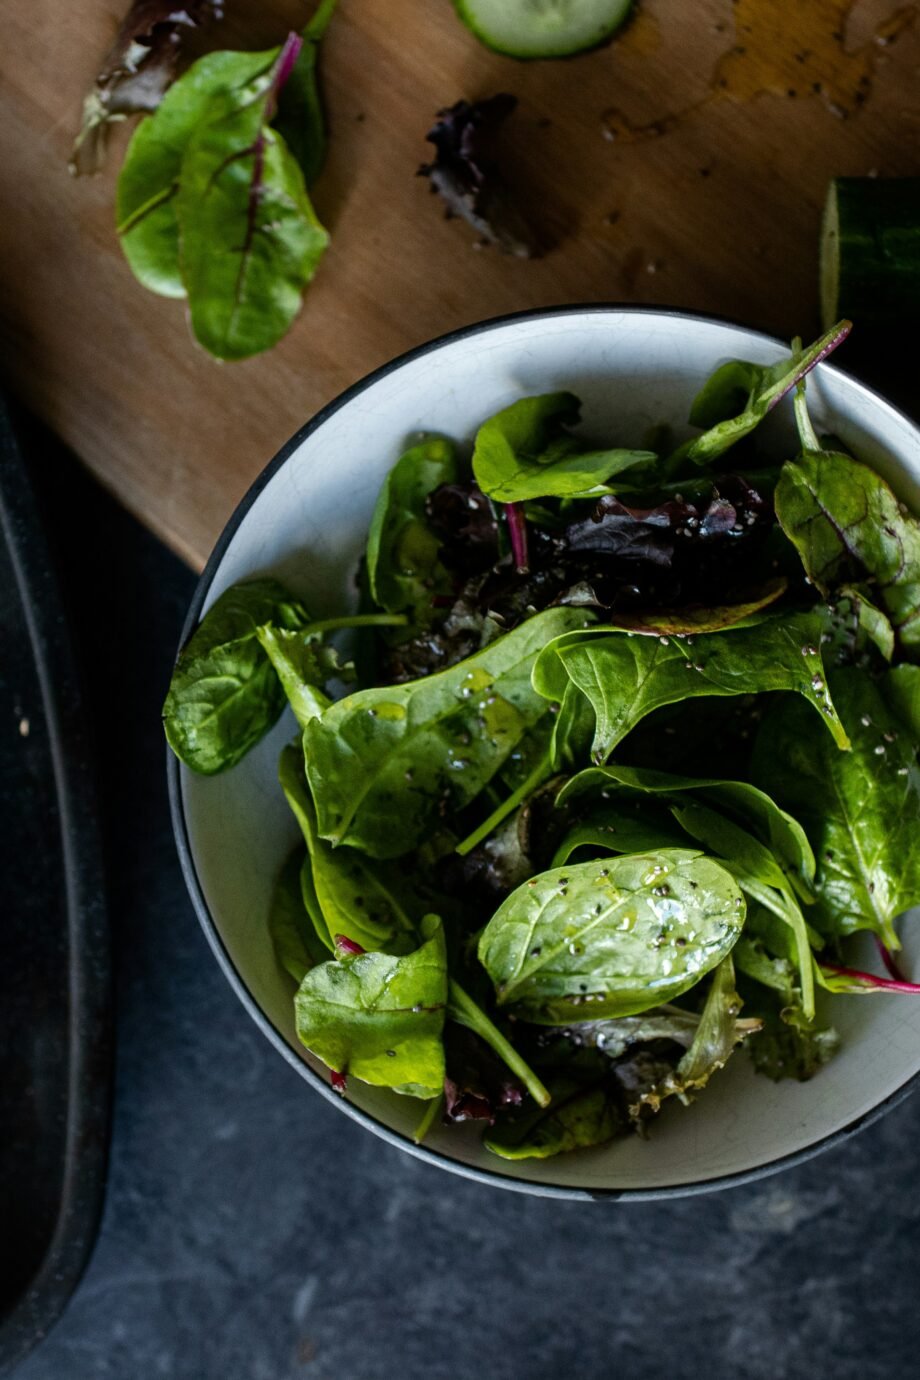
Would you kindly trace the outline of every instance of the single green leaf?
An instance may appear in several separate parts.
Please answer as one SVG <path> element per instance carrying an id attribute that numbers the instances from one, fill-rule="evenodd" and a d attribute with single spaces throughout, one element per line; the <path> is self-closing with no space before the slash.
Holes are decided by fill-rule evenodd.
<path id="1" fill-rule="evenodd" d="M 305 859 L 303 847 L 298 846 L 290 855 L 280 873 L 273 889 L 268 921 L 269 933 L 280 965 L 299 985 L 307 971 L 328 958 L 328 950 L 318 938 L 313 921 L 305 904 L 301 886 L 301 876 Z"/>
<path id="2" fill-rule="evenodd" d="M 165 734 L 175 754 L 193 770 L 209 775 L 232 767 L 260 740 L 280 716 L 285 702 L 284 693 L 273 668 L 258 639 L 257 629 L 267 622 L 292 630 L 304 626 L 308 617 L 302 605 L 275 580 L 265 579 L 237 585 L 224 593 L 208 611 L 178 657 L 163 710 Z"/>
<path id="3" fill-rule="evenodd" d="M 863 929 L 874 931 L 890 949 L 900 947 L 893 925 L 896 916 L 920 901 L 920 775 L 915 758 L 915 746 L 870 679 L 857 668 L 832 672 L 831 684 L 841 717 L 851 739 L 851 752 L 839 753 L 810 727 L 811 719 L 799 701 L 785 696 L 765 718 L 754 751 L 754 779 L 781 804 L 795 813 L 809 835 L 817 860 L 815 926 L 834 941 Z"/>
<path id="4" fill-rule="evenodd" d="M 268 89 L 242 104 L 235 99 L 217 103 L 191 136 L 183 155 L 175 204 L 180 231 L 180 266 L 188 296 L 191 325 L 196 338 L 215 358 L 240 360 L 272 347 L 286 333 L 300 309 L 303 291 L 313 276 L 328 242 L 328 235 L 317 220 L 305 188 L 302 171 L 280 135 L 270 127 L 278 92 L 289 69 L 291 42 L 282 47 Z"/>
<path id="5" fill-rule="evenodd" d="M 556 798 L 560 806 L 585 795 L 638 792 L 678 799 L 685 793 L 696 795 L 707 804 L 735 816 L 769 849 L 784 872 L 807 896 L 811 895 L 815 874 L 815 858 L 805 830 L 796 819 L 778 806 L 767 794 L 748 782 L 713 778 L 692 778 L 655 770 L 612 764 L 606 767 L 589 767 L 567 781 Z M 616 808 L 623 810 L 622 802 L 617 799 Z"/>
<path id="6" fill-rule="evenodd" d="M 305 1046 L 334 1071 L 411 1096 L 429 1099 L 441 1094 L 445 1073 L 442 1033 L 446 1012 L 448 992 L 446 943 L 439 917 L 428 915 L 421 921 L 422 944 L 411 952 L 401 956 L 380 952 L 341 956 L 308 971 L 295 998 L 297 1034 Z"/>
<path id="7" fill-rule="evenodd" d="M 666 810 L 637 803 L 603 804 L 592 807 L 578 824 L 567 832 L 552 858 L 551 867 L 558 868 L 564 866 L 578 849 L 587 847 L 617 853 L 651 852 L 660 848 L 687 847 L 687 838 L 674 825 Z"/>
<path id="8" fill-rule="evenodd" d="M 814 613 L 798 613 L 774 617 L 749 628 L 736 628 L 696 637 L 690 646 L 682 639 L 610 633 L 600 627 L 561 637 L 544 648 L 534 667 L 534 687 L 558 703 L 568 677 L 590 703 L 596 721 L 591 751 L 596 762 L 603 762 L 641 718 L 662 706 L 698 696 L 723 696 L 795 689 L 820 712 L 838 747 L 847 747 L 847 739 L 825 687 L 825 675 L 820 653 L 820 619 Z"/>
<path id="9" fill-rule="evenodd" d="M 680 449 L 667 465 L 671 472 L 685 460 L 695 465 L 708 465 L 754 430 L 773 407 L 796 386 L 799 381 L 837 346 L 849 334 L 850 322 L 841 322 L 834 326 L 806 350 L 793 352 L 791 356 L 771 366 L 763 366 L 744 361 L 730 361 L 720 366 L 698 394 L 691 408 L 690 420 L 693 425 L 707 428 L 704 433 Z"/>
<path id="10" fill-rule="evenodd" d="M 903 664 L 887 671 L 879 682 L 879 688 L 886 703 L 912 738 L 915 748 L 920 744 L 920 666 Z"/>
<path id="11" fill-rule="evenodd" d="M 493 777 L 528 730 L 546 713 L 546 704 L 531 686 L 532 660 L 547 640 L 586 621 L 585 612 L 555 607 L 539 613 L 466 660 L 439 673 L 409 683 L 360 691 L 342 699 L 305 729 L 306 770 L 316 805 L 321 836 L 337 844 L 347 842 L 380 859 L 407 853 L 437 828 L 443 815 L 454 813 L 472 800 Z"/>
<path id="12" fill-rule="evenodd" d="M 516 1116 L 503 1119 L 485 1135 L 483 1143 L 488 1150 L 506 1160 L 542 1159 L 573 1150 L 605 1144 L 629 1129 L 612 1088 L 605 1076 L 589 1084 L 558 1076 L 550 1082 L 551 1100 L 545 1108 L 536 1106 Z"/>
<path id="13" fill-rule="evenodd" d="M 279 778 L 286 797 L 302 830 L 310 859 L 313 888 L 324 926 L 320 933 L 331 949 L 339 933 L 366 950 L 377 951 L 383 949 L 398 953 L 405 952 L 414 944 L 414 924 L 397 897 L 395 881 L 378 865 L 371 866 L 359 851 L 348 848 L 336 850 L 318 836 L 315 811 L 305 779 L 302 751 L 297 743 L 286 746 L 279 759 Z"/>
<path id="14" fill-rule="evenodd" d="M 456 449 L 450 441 L 432 436 L 424 439 L 404 453 L 387 475 L 377 501 L 368 534 L 366 559 L 369 588 L 375 603 L 391 612 L 413 609 L 415 622 L 426 623 L 431 620 L 433 597 L 451 593 L 453 580 L 439 559 L 440 542 L 428 526 L 425 517 L 425 499 L 440 485 L 455 482 L 458 476 Z"/>
<path id="15" fill-rule="evenodd" d="M 584 1017 L 587 1003 L 595 1016 L 634 1014 L 668 1001 L 690 988 L 727 954 L 740 931 L 746 907 L 736 883 L 723 867 L 695 851 L 675 849 L 599 860 L 552 869 L 529 880 L 504 901 L 481 934 L 478 956 L 495 985 L 498 1005 L 510 1007 L 516 1015 L 539 1024 L 563 1024 Z"/>
<path id="16" fill-rule="evenodd" d="M 657 1112 L 664 1099 L 675 1094 L 683 1104 L 689 1103 L 697 1092 L 707 1084 L 712 1075 L 724 1066 L 738 1044 L 760 1030 L 762 1022 L 758 1018 L 738 1019 L 742 1004 L 736 989 L 733 960 L 729 954 L 716 968 L 693 1040 L 672 1075 L 667 1075 L 655 1088 L 642 1094 L 640 1104 L 642 1109 Z"/>
<path id="17" fill-rule="evenodd" d="M 600 451 L 587 449 L 567 429 L 578 421 L 581 403 L 573 394 L 562 392 L 519 399 L 482 424 L 475 439 L 472 471 L 481 490 L 490 497 L 505 504 L 544 497 L 582 497 L 598 493 L 607 479 L 636 465 L 654 462 L 657 458 L 653 452 L 618 448 Z"/>
<path id="18" fill-rule="evenodd" d="M 780 598 L 786 590 L 788 582 L 784 576 L 769 581 L 746 599 L 735 604 L 642 612 L 613 612 L 605 615 L 605 625 L 619 630 L 658 635 L 692 635 L 715 632 L 734 627 L 754 626 L 761 621 L 756 615 Z"/>
<path id="19" fill-rule="evenodd" d="M 186 296 L 179 265 L 179 231 L 175 205 L 182 159 L 192 135 L 218 106 L 230 98 L 242 104 L 263 97 L 271 87 L 273 69 L 279 53 L 278 48 L 258 53 L 223 51 L 212 53 L 195 62 L 167 91 L 155 113 L 139 123 L 130 142 L 118 180 L 116 203 L 117 228 L 122 248 L 134 275 L 146 288 L 165 296 L 178 298 Z"/>
<path id="20" fill-rule="evenodd" d="M 320 716 L 332 701 L 321 688 L 334 676 L 339 668 L 334 649 L 328 648 L 317 638 L 302 630 L 294 631 L 276 627 L 270 623 L 257 629 L 258 639 L 273 666 L 301 728 L 312 718 Z"/>
<path id="21" fill-rule="evenodd" d="M 823 451 L 806 451 L 783 467 L 775 496 L 777 518 L 798 551 L 810 579 L 827 597 L 848 583 L 865 581 L 873 598 L 882 606 L 892 625 L 898 645 L 910 660 L 920 660 L 920 524 L 897 499 L 887 484 L 875 471 L 848 455 Z"/>
<path id="22" fill-rule="evenodd" d="M 275 125 L 299 164 L 307 187 L 311 187 L 321 172 L 326 156 L 327 142 L 325 121 L 317 76 L 319 48 L 337 4 L 337 0 L 321 0 L 312 18 L 302 32 L 303 45 L 292 70 L 280 93 Z"/>

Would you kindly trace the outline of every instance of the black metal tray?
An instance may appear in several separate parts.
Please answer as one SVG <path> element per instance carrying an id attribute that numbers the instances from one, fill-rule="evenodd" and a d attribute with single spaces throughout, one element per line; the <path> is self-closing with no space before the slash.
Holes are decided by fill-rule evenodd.
<path id="1" fill-rule="evenodd" d="M 102 1202 L 109 1129 L 112 1060 L 109 949 L 95 793 L 78 685 L 59 597 L 34 495 L 6 405 L 0 397 L 0 873 L 3 899 L 0 950 L 0 1351 L 0 1371 L 13 1367 L 58 1318 L 79 1278 L 94 1243 Z"/>

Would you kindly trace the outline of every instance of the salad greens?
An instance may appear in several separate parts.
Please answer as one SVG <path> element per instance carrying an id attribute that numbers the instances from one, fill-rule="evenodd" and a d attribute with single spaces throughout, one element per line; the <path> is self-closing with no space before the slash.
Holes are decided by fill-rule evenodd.
<path id="1" fill-rule="evenodd" d="M 897 966 L 900 915 L 920 901 L 920 660 L 917 656 L 920 525 L 861 461 L 823 447 L 807 414 L 802 376 L 847 333 L 846 323 L 769 369 L 738 360 L 722 366 L 692 406 L 701 437 L 667 453 L 589 446 L 576 430 L 580 403 L 568 392 L 518 400 L 482 423 L 470 459 L 446 437 L 422 436 L 394 463 L 373 513 L 361 575 L 362 613 L 317 622 L 277 580 L 258 579 L 223 593 L 180 654 L 163 713 L 168 741 L 188 767 L 207 774 L 234 766 L 290 704 L 298 734 L 281 752 L 279 779 L 302 836 L 267 900 L 268 929 L 282 970 L 294 980 L 297 1033 L 344 1094 L 348 1076 L 420 1099 L 417 1139 L 441 1121 L 483 1121 L 487 1149 L 507 1159 L 542 1158 L 643 1129 L 667 1099 L 689 1104 L 743 1043 L 756 1069 L 770 1077 L 811 1078 L 836 1052 L 835 1005 L 852 995 L 920 992 Z M 800 448 L 779 467 L 757 452 L 756 421 L 794 385 Z M 862 930 L 876 937 L 885 975 L 848 966 L 847 943 Z M 372 638 L 353 666 L 342 637 Z"/>
<path id="2" fill-rule="evenodd" d="M 271 347 L 285 334 L 299 310 L 304 289 L 314 275 L 329 239 L 316 217 L 307 190 L 322 165 L 325 152 L 325 131 L 316 79 L 317 48 L 330 20 L 337 0 L 323 0 L 301 37 L 291 33 L 280 47 L 263 52 L 216 51 L 201 58 L 170 86 L 151 114 L 138 125 L 126 154 L 117 190 L 117 229 L 129 266 L 142 285 L 161 295 L 188 299 L 189 320 L 197 340 L 216 358 L 240 360 Z"/>

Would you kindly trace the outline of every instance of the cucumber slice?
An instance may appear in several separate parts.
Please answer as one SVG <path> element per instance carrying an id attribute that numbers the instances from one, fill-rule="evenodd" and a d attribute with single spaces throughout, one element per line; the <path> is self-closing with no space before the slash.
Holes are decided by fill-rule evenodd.
<path id="1" fill-rule="evenodd" d="M 920 178 L 838 178 L 830 184 L 823 219 L 820 260 L 821 314 L 826 327 L 845 315 L 858 327 L 894 327 L 920 312 Z"/>
<path id="2" fill-rule="evenodd" d="M 497 52 L 520 59 L 552 58 L 569 56 L 597 46 L 610 38 L 625 21 L 632 7 L 632 0 L 454 0 L 455 9 L 468 28 L 487 46 Z"/>

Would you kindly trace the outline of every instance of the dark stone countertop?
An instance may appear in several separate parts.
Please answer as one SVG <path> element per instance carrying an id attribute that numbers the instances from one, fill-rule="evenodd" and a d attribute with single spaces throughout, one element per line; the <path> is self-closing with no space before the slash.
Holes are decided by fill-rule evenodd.
<path id="1" fill-rule="evenodd" d="M 427 1166 L 381 1143 L 310 1092 L 251 1023 L 211 957 L 183 886 L 168 818 L 158 713 L 193 576 L 62 457 L 56 458 L 54 535 L 94 713 L 107 843 L 117 988 L 116 1099 L 107 1204 L 94 1257 L 61 1322 L 16 1373 L 18 1380 L 453 1380 L 480 1375 L 495 1380 L 679 1380 L 683 1377 L 894 1380 L 916 1373 L 911 1322 L 920 1268 L 920 1098 L 911 1099 L 859 1136 L 804 1166 L 750 1186 L 666 1205 L 565 1204 L 484 1188 Z"/>

